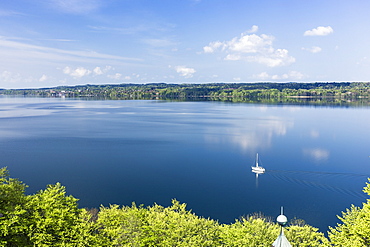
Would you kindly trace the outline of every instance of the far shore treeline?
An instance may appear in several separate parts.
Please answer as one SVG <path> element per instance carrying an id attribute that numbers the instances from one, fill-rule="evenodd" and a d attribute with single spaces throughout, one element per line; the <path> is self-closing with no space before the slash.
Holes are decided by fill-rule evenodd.
<path id="1" fill-rule="evenodd" d="M 78 199 L 66 194 L 66 188 L 59 183 L 52 185 L 47 185 L 46 189 L 31 195 L 25 195 L 26 185 L 17 179 L 10 178 L 7 168 L 0 168 L 0 246 L 108 246 L 161 246 L 166 247 L 170 246 L 239 247 L 270 246 L 279 234 L 279 226 L 270 217 L 266 217 L 259 213 L 246 216 L 238 219 L 233 224 L 221 224 L 215 220 L 198 216 L 186 208 L 186 204 L 173 200 L 171 206 L 165 207 L 155 204 L 147 207 L 134 205 L 128 206 L 111 205 L 107 207 L 102 206 L 98 209 L 84 209 L 78 207 Z M 343 222 L 328 231 L 328 238 L 316 228 L 306 224 L 304 220 L 292 219 L 285 228 L 285 234 L 293 247 L 337 246 L 350 247 L 370 246 L 370 199 L 360 207 L 351 206 L 339 219 Z M 370 182 L 363 190 L 370 196 Z"/>
<path id="2" fill-rule="evenodd" d="M 242 102 L 280 103 L 337 103 L 368 104 L 370 97 L 370 82 L 342 82 L 290 83 L 269 83 L 217 83 L 195 84 L 176 84 L 158 83 L 136 84 L 93 85 L 66 86 L 62 86 L 50 88 L 28 89 L 6 89 L 0 90 L 0 95 L 13 95 L 47 97 L 61 97 L 111 99 L 152 99 L 207 100 Z"/>

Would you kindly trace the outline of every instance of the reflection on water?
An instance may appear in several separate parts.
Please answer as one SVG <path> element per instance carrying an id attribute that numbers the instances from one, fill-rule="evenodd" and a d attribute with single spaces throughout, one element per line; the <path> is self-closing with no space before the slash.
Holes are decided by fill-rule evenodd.
<path id="1" fill-rule="evenodd" d="M 155 202 L 165 206 L 174 198 L 186 203 L 195 213 L 228 223 L 241 216 L 255 212 L 263 212 L 267 215 L 275 215 L 275 208 L 285 204 L 291 217 L 302 218 L 312 225 L 325 228 L 338 222 L 336 215 L 352 204 L 359 205 L 365 200 L 361 190 L 366 181 L 366 176 L 353 174 L 370 174 L 370 162 L 368 150 L 363 148 L 370 146 L 370 108 L 340 108 L 275 105 L 236 104 L 217 102 L 118 101 L 89 101 L 64 99 L 0 98 L 0 164 L 9 168 L 10 174 L 28 184 L 30 193 L 45 188 L 46 184 L 60 182 L 67 187 L 69 193 L 80 199 L 80 205 L 84 207 L 97 207 L 115 203 L 129 206 L 134 200 L 138 204 L 151 205 Z M 261 155 L 260 165 L 266 168 L 264 175 L 250 173 L 257 151 Z"/>
<path id="2" fill-rule="evenodd" d="M 256 108 L 257 112 L 234 112 L 226 113 L 225 116 L 229 115 L 231 121 L 229 121 L 230 126 L 223 129 L 223 135 L 220 135 L 217 130 L 219 126 L 209 126 L 206 131 L 205 140 L 211 143 L 231 143 L 239 147 L 244 152 L 256 152 L 256 150 L 270 148 L 272 144 L 273 139 L 278 136 L 286 136 L 288 129 L 293 127 L 294 123 L 287 119 L 282 118 L 278 116 L 268 115 L 266 111 L 264 107 L 261 108 Z M 266 116 L 261 117 L 261 113 L 266 113 Z"/>
<path id="3" fill-rule="evenodd" d="M 255 172 L 256 180 L 256 188 L 260 187 L 259 186 L 258 177 L 260 174 L 264 174 L 262 173 L 260 173 L 252 171 L 254 174 Z"/>
<path id="4" fill-rule="evenodd" d="M 252 171 L 252 172 L 256 174 L 256 188 L 258 188 L 258 175 L 263 174 L 265 173 L 265 169 L 262 165 L 261 167 L 258 154 L 257 152 L 256 157 L 255 164 L 251 167 Z"/>
<path id="5" fill-rule="evenodd" d="M 2 107 L 0 111 L 0 118 L 13 118 L 32 117 L 43 116 L 48 115 L 53 113 L 53 109 L 45 109 L 35 108 L 34 106 L 26 105 L 19 107 L 15 105 L 6 105 L 2 104 L 1 107 Z"/>
<path id="6" fill-rule="evenodd" d="M 310 158 L 316 162 L 321 162 L 329 159 L 330 153 L 328 150 L 320 148 L 304 148 L 303 150 L 303 154 L 309 156 Z"/>

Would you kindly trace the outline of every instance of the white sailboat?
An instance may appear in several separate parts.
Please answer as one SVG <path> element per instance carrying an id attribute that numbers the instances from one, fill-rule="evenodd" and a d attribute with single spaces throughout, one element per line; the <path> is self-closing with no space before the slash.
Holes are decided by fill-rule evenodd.
<path id="1" fill-rule="evenodd" d="M 257 152 L 256 158 L 256 162 L 255 166 L 250 167 L 252 168 L 252 172 L 259 174 L 261 174 L 265 172 L 265 168 L 262 167 L 258 165 L 258 154 Z"/>

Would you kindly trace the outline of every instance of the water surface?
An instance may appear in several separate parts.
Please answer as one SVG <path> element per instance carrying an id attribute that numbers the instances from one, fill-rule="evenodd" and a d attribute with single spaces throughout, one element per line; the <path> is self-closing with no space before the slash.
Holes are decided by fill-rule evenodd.
<path id="1" fill-rule="evenodd" d="M 280 211 L 280 206 L 284 206 L 288 218 L 300 218 L 324 231 L 338 222 L 336 216 L 353 204 L 360 206 L 368 198 L 362 191 L 370 171 L 370 133 L 368 129 L 370 122 L 370 108 L 351 108 L 278 105 L 263 105 L 239 103 L 205 102 L 135 101 L 95 101 L 43 98 L 18 98 L 0 97 L 0 164 L 9 168 L 12 177 L 16 177 L 30 186 L 26 192 L 34 193 L 49 184 L 60 182 L 67 187 L 67 192 L 78 198 L 81 207 L 97 207 L 112 204 L 130 205 L 134 201 L 138 204 L 151 205 L 155 203 L 168 206 L 173 198 L 185 203 L 198 215 L 212 218 L 224 223 L 231 223 L 238 217 L 256 212 L 262 212 L 266 215 L 276 217 Z M 250 168 L 254 163 L 257 151 L 267 172 L 257 178 Z"/>

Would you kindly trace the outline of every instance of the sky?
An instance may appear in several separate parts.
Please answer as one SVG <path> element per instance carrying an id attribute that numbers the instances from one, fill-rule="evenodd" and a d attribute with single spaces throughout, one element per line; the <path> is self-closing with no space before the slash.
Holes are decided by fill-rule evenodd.
<path id="1" fill-rule="evenodd" d="M 165 0 L 14 0 L 8 1 L 2 0 L 0 4 L 0 88 L 8 89 L 51 87 L 69 85 L 137 83 L 157 83 L 280 82 L 370 82 L 370 1 L 366 0 Z"/>

